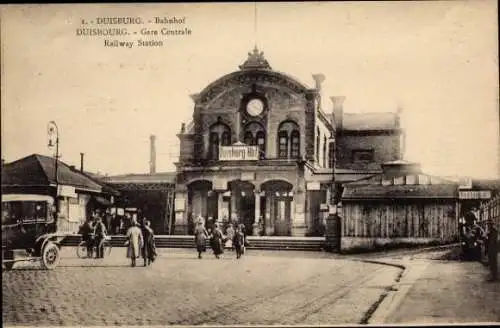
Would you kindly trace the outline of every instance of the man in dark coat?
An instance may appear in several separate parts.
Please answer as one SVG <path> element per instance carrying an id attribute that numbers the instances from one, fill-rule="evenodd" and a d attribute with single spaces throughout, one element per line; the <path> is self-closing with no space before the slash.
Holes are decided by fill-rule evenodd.
<path id="1" fill-rule="evenodd" d="M 94 239 L 92 234 L 93 232 L 93 228 L 92 219 L 88 218 L 82 226 L 80 226 L 79 233 L 82 237 L 82 240 L 86 242 L 87 248 L 87 257 L 91 258 L 93 255 L 93 251 L 92 250 L 94 245 L 93 244 Z"/>
<path id="2" fill-rule="evenodd" d="M 233 245 L 236 252 L 237 259 L 238 259 L 242 256 L 244 249 L 245 237 L 241 229 L 241 225 L 237 225 L 236 231 L 233 238 Z"/>
<path id="3" fill-rule="evenodd" d="M 493 220 L 490 219 L 488 222 L 487 248 L 488 259 L 488 263 L 491 273 L 491 281 L 498 281 L 498 255 L 497 257 L 498 249 L 498 231 L 494 224 Z"/>
<path id="4" fill-rule="evenodd" d="M 155 244 L 154 233 L 151 227 L 151 223 L 148 219 L 144 218 L 143 221 L 142 231 L 143 235 L 143 243 L 142 254 L 144 261 L 144 266 L 151 265 L 154 261 L 156 257 L 156 249 Z"/>

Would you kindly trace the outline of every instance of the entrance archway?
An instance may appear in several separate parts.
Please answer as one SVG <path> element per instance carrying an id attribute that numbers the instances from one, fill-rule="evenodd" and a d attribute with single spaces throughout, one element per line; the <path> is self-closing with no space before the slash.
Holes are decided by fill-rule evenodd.
<path id="1" fill-rule="evenodd" d="M 247 235 L 253 235 L 253 225 L 255 221 L 255 193 L 254 195 L 255 186 L 250 182 L 238 180 L 233 180 L 228 183 L 228 187 L 231 195 L 228 207 L 231 221 L 237 223 L 244 223 Z"/>
<path id="2" fill-rule="evenodd" d="M 194 228 L 194 221 L 199 216 L 203 217 L 205 221 L 206 225 L 209 218 L 215 219 L 218 217 L 217 208 L 217 194 L 212 191 L 212 182 L 207 180 L 198 180 L 188 184 L 188 221 L 190 234 Z"/>
<path id="3" fill-rule="evenodd" d="M 290 236 L 291 232 L 293 195 L 293 185 L 283 180 L 271 180 L 261 184 L 261 202 L 263 209 L 263 217 L 264 233 L 265 235 Z"/>

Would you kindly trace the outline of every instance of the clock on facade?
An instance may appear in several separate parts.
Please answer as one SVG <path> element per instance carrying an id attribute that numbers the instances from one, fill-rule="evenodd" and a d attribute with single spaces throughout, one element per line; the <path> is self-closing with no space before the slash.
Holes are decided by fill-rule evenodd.
<path id="1" fill-rule="evenodd" d="M 253 98 L 255 99 L 251 99 L 247 104 L 246 109 L 248 114 L 252 116 L 256 116 L 260 115 L 263 111 L 264 110 L 264 106 L 263 102 L 259 99 Z"/>

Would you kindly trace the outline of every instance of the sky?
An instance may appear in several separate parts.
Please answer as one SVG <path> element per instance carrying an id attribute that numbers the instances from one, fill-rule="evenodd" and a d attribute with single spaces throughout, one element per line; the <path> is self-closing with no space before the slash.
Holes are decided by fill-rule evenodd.
<path id="1" fill-rule="evenodd" d="M 52 155 L 54 150 L 48 148 L 47 123 L 53 119 L 59 127 L 61 161 L 79 166 L 81 152 L 85 153 L 85 170 L 107 174 L 144 173 L 149 172 L 149 135 L 156 134 L 157 172 L 174 171 L 179 152 L 178 134 L 182 123 L 191 121 L 194 105 L 190 96 L 224 75 L 236 71 L 256 44 L 274 69 L 291 75 L 313 88 L 312 74 L 322 73 L 327 77 L 323 85 L 323 111 L 331 112 L 330 96 L 345 96 L 344 112 L 395 112 L 399 106 L 403 109 L 402 124 L 406 132 L 406 160 L 419 162 L 426 173 L 444 176 L 457 175 L 499 179 L 500 170 L 497 2 L 477 0 L 473 1 L 358 2 L 250 3 L 158 4 L 0 5 L 1 29 L 1 132 L 2 158 L 9 162 L 34 153 Z M 191 29 L 191 35 L 154 37 L 135 35 L 108 38 L 123 40 L 162 40 L 162 47 L 113 48 L 104 46 L 104 36 L 76 36 L 82 20 L 92 21 L 99 17 L 119 17 L 123 16 L 142 17 L 144 26 L 128 26 L 129 30 L 140 32 L 140 28 L 159 29 L 166 26 L 148 24 L 155 17 L 185 17 L 185 24 L 178 27 Z M 124 27 L 124 25 L 102 25 L 98 27 Z"/>

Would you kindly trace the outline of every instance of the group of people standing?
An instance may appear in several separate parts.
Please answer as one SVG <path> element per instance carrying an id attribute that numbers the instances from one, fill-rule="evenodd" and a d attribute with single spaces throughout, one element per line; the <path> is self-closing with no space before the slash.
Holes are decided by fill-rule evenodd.
<path id="1" fill-rule="evenodd" d="M 96 258 L 104 258 L 104 247 L 102 242 L 106 237 L 108 232 L 106 227 L 100 214 L 100 211 L 96 211 L 91 215 L 90 219 L 85 222 L 80 228 L 79 232 L 82 236 L 82 240 L 86 241 L 87 249 L 87 257 L 90 258 L 94 257 L 93 251 L 96 247 Z"/>
<path id="2" fill-rule="evenodd" d="M 209 240 L 209 244 L 216 258 L 220 259 L 225 249 L 235 250 L 237 259 L 241 258 L 245 251 L 245 247 L 247 244 L 244 224 L 238 224 L 235 229 L 231 223 L 227 226 L 225 233 L 223 232 L 220 224 L 216 222 L 212 228 L 205 229 L 203 218 L 199 217 L 197 221 L 197 225 L 194 232 L 196 248 L 198 253 L 198 258 L 202 259 L 202 253 L 206 252 L 207 239 Z"/>
<path id="3" fill-rule="evenodd" d="M 125 233 L 126 237 L 127 257 L 131 259 L 131 266 L 135 268 L 137 258 L 142 256 L 144 260 L 144 266 L 148 266 L 152 264 L 156 258 L 157 254 L 156 249 L 154 232 L 151 227 L 151 223 L 147 218 L 143 218 L 140 224 L 134 217 L 131 221 Z M 96 258 L 104 258 L 104 247 L 102 241 L 107 237 L 109 230 L 106 226 L 99 210 L 93 212 L 90 218 L 80 228 L 78 233 L 82 235 L 82 240 L 86 241 L 87 249 L 87 258 L 93 258 L 94 248 L 96 249 Z"/>
<path id="4" fill-rule="evenodd" d="M 460 234 L 462 241 L 462 249 L 463 257 L 466 258 L 480 261 L 485 265 L 489 267 L 491 274 L 490 281 L 498 281 L 498 231 L 493 220 L 489 219 L 487 222 L 487 231 L 483 230 L 479 224 L 477 219 L 473 212 L 471 211 L 466 213 L 461 221 Z M 483 262 L 482 255 L 483 249 L 487 258 L 487 262 Z"/>
<path id="5" fill-rule="evenodd" d="M 127 246 L 127 258 L 131 258 L 131 266 L 136 268 L 136 260 L 142 256 L 144 260 L 144 266 L 150 266 L 155 260 L 157 255 L 155 243 L 154 232 L 151 227 L 151 223 L 148 219 L 144 218 L 141 225 L 134 219 L 131 224 L 126 233 L 126 240 L 125 244 Z"/>

